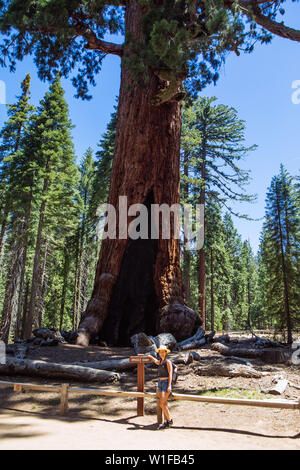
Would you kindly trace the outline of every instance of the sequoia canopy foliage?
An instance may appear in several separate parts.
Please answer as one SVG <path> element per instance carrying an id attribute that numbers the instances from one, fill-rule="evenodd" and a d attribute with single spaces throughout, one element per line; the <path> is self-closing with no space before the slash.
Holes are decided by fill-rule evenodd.
<path id="1" fill-rule="evenodd" d="M 67 78 L 73 72 L 72 82 L 77 91 L 76 96 L 90 100 L 89 85 L 95 85 L 95 77 L 101 69 L 102 62 L 107 54 L 123 55 L 125 44 L 127 52 L 126 57 L 132 73 L 141 84 L 147 81 L 149 68 L 160 76 L 170 80 L 169 91 L 159 98 L 165 100 L 170 98 L 174 91 L 173 85 L 184 80 L 186 89 L 191 95 L 202 89 L 205 85 L 218 79 L 218 69 L 228 53 L 233 50 L 238 56 L 241 51 L 251 52 L 256 42 L 267 43 L 271 41 L 271 33 L 300 42 L 300 32 L 285 25 L 283 20 L 285 0 L 277 0 L 264 2 L 260 0 L 219 0 L 191 1 L 173 0 L 107 0 L 5 0 L 0 2 L 0 30 L 2 34 L 0 64 L 14 71 L 16 67 L 16 61 L 29 54 L 33 54 L 40 79 L 53 80 L 58 70 Z M 126 34 L 124 25 L 125 7 L 134 3 L 141 5 L 144 13 L 142 25 L 144 41 L 139 43 L 132 35 Z M 105 35 L 125 34 L 125 41 L 123 45 L 110 43 L 104 40 Z"/>

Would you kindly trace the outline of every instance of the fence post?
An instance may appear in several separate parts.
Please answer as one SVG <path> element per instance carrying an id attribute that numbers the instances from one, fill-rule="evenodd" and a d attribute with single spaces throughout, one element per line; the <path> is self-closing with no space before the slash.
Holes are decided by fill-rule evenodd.
<path id="1" fill-rule="evenodd" d="M 61 396 L 60 409 L 60 413 L 63 417 L 64 416 L 68 413 L 68 392 L 69 384 L 64 383 L 61 387 Z"/>
<path id="2" fill-rule="evenodd" d="M 157 423 L 158 425 L 162 424 L 162 410 L 160 406 L 159 399 L 158 390 L 158 386 L 156 387 L 157 405 Z"/>
<path id="3" fill-rule="evenodd" d="M 137 366 L 137 388 L 138 392 L 144 392 L 144 363 L 138 363 Z M 139 397 L 141 398 L 137 398 L 137 415 L 140 416 L 144 416 L 144 397 Z"/>

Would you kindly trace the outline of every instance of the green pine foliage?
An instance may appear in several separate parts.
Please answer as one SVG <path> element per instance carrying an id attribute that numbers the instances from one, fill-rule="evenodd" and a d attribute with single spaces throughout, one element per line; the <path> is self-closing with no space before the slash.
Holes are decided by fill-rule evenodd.
<path id="1" fill-rule="evenodd" d="M 90 146 L 77 166 L 71 132 L 72 125 L 59 74 L 58 73 L 36 110 L 30 103 L 29 76 L 21 83 L 22 93 L 15 103 L 8 108 L 8 118 L 1 132 L 0 186 L 1 190 L 0 225 L 1 256 L 2 260 L 0 281 L 1 337 L 6 341 L 19 337 L 27 336 L 31 327 L 55 327 L 67 330 L 76 328 L 91 294 L 100 245 L 96 232 L 96 211 L 99 204 L 105 202 L 107 198 L 116 127 L 116 112 L 112 114 L 107 130 L 100 140 L 95 160 Z"/>
<path id="2" fill-rule="evenodd" d="M 215 104 L 216 98 L 211 98 L 201 98 L 193 102 L 192 106 L 186 105 L 183 114 L 182 143 L 182 155 L 188 154 L 189 176 L 188 180 L 193 197 L 193 202 L 200 201 L 200 193 L 203 188 L 206 195 L 219 202 L 233 214 L 247 218 L 246 214 L 236 214 L 229 204 L 232 201 L 255 202 L 255 195 L 246 194 L 246 187 L 250 179 L 249 171 L 240 168 L 239 163 L 256 148 L 256 144 L 246 148 L 244 141 L 245 122 L 238 117 L 235 109 L 222 104 Z M 184 175 L 181 182 L 188 181 Z"/>
<path id="3" fill-rule="evenodd" d="M 31 234 L 30 216 L 32 197 L 33 175 L 34 171 L 26 149 L 26 139 L 31 118 L 34 108 L 30 103 L 30 75 L 27 75 L 21 84 L 22 93 L 17 99 L 16 104 L 8 105 L 7 110 L 8 118 L 0 133 L 1 144 L 0 149 L 0 190 L 1 194 L 0 211 L 1 234 L 0 238 L 0 263 L 3 267 L 0 271 L 0 293 L 3 300 L 1 322 L 2 336 L 7 340 L 14 328 L 14 334 L 18 337 L 20 324 L 20 308 L 21 308 L 26 254 L 29 238 Z"/>
<path id="4" fill-rule="evenodd" d="M 219 328 L 245 328 L 247 324 L 248 312 L 246 297 L 247 291 L 247 275 L 246 262 L 243 258 L 243 244 L 233 225 L 230 213 L 240 217 L 248 218 L 246 214 L 241 214 L 234 211 L 231 206 L 231 201 L 248 202 L 254 202 L 256 196 L 247 194 L 246 187 L 250 178 L 249 172 L 240 168 L 239 164 L 256 146 L 248 147 L 244 145 L 245 122 L 238 118 L 236 109 L 220 104 L 215 104 L 216 98 L 201 98 L 185 105 L 183 113 L 182 126 L 181 157 L 182 169 L 181 183 L 182 203 L 204 204 L 204 217 L 205 235 L 203 248 L 205 259 L 206 282 L 205 295 L 206 302 L 205 315 L 208 321 L 208 325 Z M 204 259 L 199 257 L 199 272 L 201 272 L 200 264 Z M 227 211 L 222 221 L 222 210 Z"/>
<path id="5" fill-rule="evenodd" d="M 300 325 L 299 309 L 300 301 L 299 294 L 300 290 L 299 277 L 299 197 L 296 183 L 281 164 L 279 175 L 274 176 L 269 187 L 266 200 L 266 214 L 261 238 L 260 257 L 261 271 L 265 274 L 259 278 L 263 295 L 261 301 L 263 307 L 264 319 L 271 323 L 277 330 L 286 330 L 288 342 L 292 342 L 292 330 Z"/>
<path id="6" fill-rule="evenodd" d="M 76 328 L 92 291 L 94 274 L 100 246 L 96 233 L 96 208 L 107 199 L 116 130 L 116 112 L 112 115 L 94 158 L 92 148 L 88 148 L 82 158 L 80 164 L 76 165 L 71 133 L 72 126 L 58 74 L 36 110 L 30 103 L 29 76 L 21 83 L 22 92 L 14 104 L 8 107 L 8 118 L 1 132 L 0 150 L 1 226 L 0 233 L 3 244 L 0 281 L 2 338 L 8 340 L 24 335 L 28 321 L 35 263 L 38 268 L 33 317 L 33 326 L 56 327 L 67 330 Z M 243 189 L 250 175 L 238 168 L 238 161 L 250 149 L 243 146 L 242 140 L 244 125 L 231 108 L 219 106 L 211 112 L 212 100 L 198 100 L 194 106 L 185 107 L 183 120 L 181 201 L 194 204 L 198 202 L 201 189 L 205 185 L 205 241 L 207 329 L 226 330 L 251 328 L 274 328 L 279 331 L 285 331 L 290 342 L 292 330 L 300 326 L 299 301 L 299 177 L 293 178 L 282 166 L 279 174 L 273 178 L 267 195 L 266 212 L 258 255 L 254 255 L 248 240 L 242 240 L 235 227 L 229 210 L 232 191 L 238 200 L 251 200 L 245 192 L 234 189 L 234 184 Z M 188 304 L 197 311 L 198 305 L 198 258 L 196 252 L 191 251 L 188 261 L 190 291 Z M 206 152 L 207 172 L 200 175 L 204 147 Z M 225 189 L 215 184 L 217 178 L 226 184 Z M 231 169 L 231 179 L 226 180 L 226 166 Z M 221 160 L 225 167 L 219 167 Z"/>
<path id="7" fill-rule="evenodd" d="M 31 285 L 31 289 L 27 325 L 27 335 L 30 334 L 30 326 L 39 327 L 42 322 L 44 299 L 54 310 L 58 311 L 56 304 L 58 298 L 57 291 L 59 284 L 55 279 L 55 288 L 51 290 L 52 282 L 45 300 L 44 295 L 45 271 L 48 263 L 55 259 L 56 273 L 63 269 L 55 253 L 63 249 L 66 237 L 76 228 L 76 215 L 75 190 L 78 178 L 78 172 L 75 162 L 74 148 L 71 136 L 72 125 L 68 114 L 68 106 L 65 100 L 59 74 L 58 73 L 48 91 L 42 99 L 32 122 L 27 138 L 36 166 L 36 182 L 34 192 L 34 204 L 36 208 L 36 234 Z"/>
<path id="8" fill-rule="evenodd" d="M 144 39 L 139 41 L 125 30 L 125 10 L 121 1 L 113 0 L 109 2 L 102 0 L 43 0 L 29 1 L 13 0 L 0 3 L 0 30 L 2 34 L 0 65 L 5 66 L 9 64 L 11 70 L 15 70 L 17 61 L 29 54 L 33 55 L 41 79 L 53 80 L 58 70 L 66 77 L 75 72 L 72 82 L 77 91 L 77 97 L 89 100 L 88 85 L 95 85 L 95 77 L 100 72 L 102 63 L 107 53 L 94 45 L 106 35 L 113 34 L 124 34 L 126 43 L 130 48 L 130 53 L 125 58 L 134 77 L 142 84 L 147 82 L 149 70 L 154 70 L 158 75 L 168 77 L 171 87 L 173 82 L 185 80 L 185 89 L 193 96 L 207 84 L 218 80 L 218 72 L 227 55 L 233 50 L 238 56 L 242 52 L 251 53 L 256 42 L 267 43 L 271 41 L 271 35 L 267 30 L 257 26 L 251 5 L 241 7 L 237 1 L 212 0 L 187 2 L 180 0 L 138 0 L 143 7 L 142 27 Z M 263 14 L 273 20 L 280 12 L 278 2 L 264 5 Z"/>
<path id="9" fill-rule="evenodd" d="M 90 206 L 95 218 L 97 207 L 101 204 L 106 203 L 109 189 L 111 171 L 114 151 L 116 133 L 117 117 L 116 105 L 115 109 L 111 116 L 106 131 L 102 136 L 98 145 L 99 149 L 95 155 L 95 175 L 93 181 L 92 193 Z"/>

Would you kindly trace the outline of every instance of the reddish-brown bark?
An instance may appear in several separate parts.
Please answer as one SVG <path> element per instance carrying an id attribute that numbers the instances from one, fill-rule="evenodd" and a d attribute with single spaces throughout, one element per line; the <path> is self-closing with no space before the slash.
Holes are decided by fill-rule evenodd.
<path id="1" fill-rule="evenodd" d="M 174 333 L 178 340 L 193 333 L 199 323 L 197 315 L 183 305 L 180 260 L 179 239 L 139 240 L 117 239 L 103 240 L 95 278 L 93 293 L 78 329 L 78 344 L 87 345 L 91 336 L 100 333 L 107 341 L 115 343 L 128 343 L 130 335 L 140 331 L 145 331 L 152 334 L 161 331 L 169 331 Z M 158 93 L 168 84 L 160 80 L 153 72 L 149 71 L 147 84 L 143 86 L 134 81 L 127 66 L 126 61 L 131 52 L 125 42 L 121 68 L 121 86 L 120 90 L 115 148 L 108 202 L 117 209 L 117 235 L 119 221 L 118 214 L 119 196 L 128 196 L 128 206 L 136 203 L 172 205 L 179 202 L 179 160 L 181 121 L 181 104 L 176 100 L 159 105 L 154 104 Z M 137 40 L 144 41 L 141 24 L 142 8 L 137 2 L 130 2 L 126 10 L 126 33 L 132 33 Z"/>

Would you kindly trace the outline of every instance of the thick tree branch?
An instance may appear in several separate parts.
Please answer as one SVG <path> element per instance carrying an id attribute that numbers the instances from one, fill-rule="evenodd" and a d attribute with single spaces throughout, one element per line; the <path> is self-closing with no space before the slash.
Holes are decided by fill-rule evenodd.
<path id="1" fill-rule="evenodd" d="M 283 22 L 279 23 L 264 15 L 262 13 L 258 5 L 255 5 L 255 2 L 252 2 L 253 16 L 255 21 L 261 26 L 265 29 L 274 34 L 281 37 L 300 42 L 300 31 L 286 26 Z M 246 15 L 251 18 L 251 12 L 245 12 Z"/>
<path id="2" fill-rule="evenodd" d="M 118 44 L 107 42 L 99 39 L 93 32 L 90 31 L 85 33 L 81 35 L 89 42 L 85 46 L 85 48 L 90 49 L 99 50 L 107 54 L 112 54 L 120 56 L 124 55 L 123 54 L 123 46 Z"/>
<path id="3" fill-rule="evenodd" d="M 273 34 L 285 38 L 295 41 L 300 42 L 300 31 L 290 27 L 286 26 L 283 22 L 279 23 L 264 15 L 260 9 L 259 4 L 268 3 L 276 3 L 275 1 L 251 0 L 243 0 L 239 2 L 239 4 L 243 13 L 258 24 Z M 225 0 L 225 6 L 231 7 L 233 2 L 232 0 Z"/>
<path id="4" fill-rule="evenodd" d="M 85 48 L 95 50 L 99 50 L 107 54 L 112 54 L 120 56 L 124 55 L 123 54 L 123 45 L 109 42 L 103 40 L 98 38 L 91 28 L 80 18 L 75 15 L 71 15 L 71 17 L 75 23 L 74 27 L 76 31 L 76 34 L 81 36 L 89 42 L 85 46 Z M 81 11 L 81 15 L 86 21 L 87 19 Z"/>

